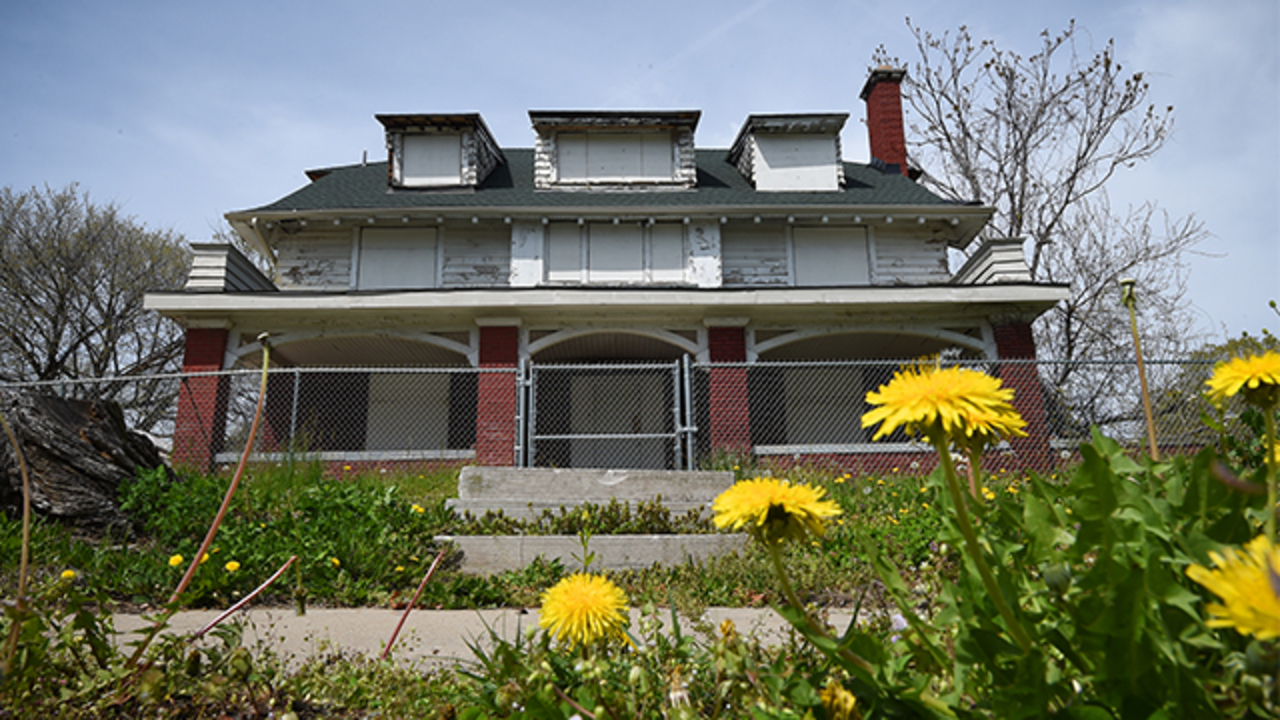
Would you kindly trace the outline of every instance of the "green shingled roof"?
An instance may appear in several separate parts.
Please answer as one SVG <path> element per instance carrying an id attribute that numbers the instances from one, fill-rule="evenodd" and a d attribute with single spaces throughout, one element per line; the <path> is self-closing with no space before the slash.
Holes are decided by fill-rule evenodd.
<path id="1" fill-rule="evenodd" d="M 526 149 L 503 149 L 507 162 L 497 168 L 478 188 L 413 190 L 391 190 L 388 185 L 387 162 L 331 168 L 315 181 L 274 203 L 242 212 L 298 212 L 348 209 L 473 208 L 477 209 L 511 207 L 554 209 L 558 207 L 650 208 L 704 206 L 709 207 L 791 206 L 802 207 L 911 205 L 915 206 L 952 204 L 899 174 L 886 174 L 865 164 L 844 163 L 845 189 L 831 192 L 757 192 L 727 159 L 724 149 L 697 150 L 697 187 L 690 189 L 628 191 L 535 190 L 533 183 L 534 150 Z"/>

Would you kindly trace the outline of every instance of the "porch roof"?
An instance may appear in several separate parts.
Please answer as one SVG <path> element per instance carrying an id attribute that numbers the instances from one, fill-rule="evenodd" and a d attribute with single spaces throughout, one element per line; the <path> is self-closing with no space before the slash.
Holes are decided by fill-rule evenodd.
<path id="1" fill-rule="evenodd" d="M 1029 321 L 1070 295 L 1068 286 L 1021 283 L 957 286 L 722 289 L 674 288 L 539 288 L 326 293 L 302 292 L 250 293 L 149 293 L 145 305 L 190 327 L 236 327 L 243 330 L 280 332 L 303 328 L 358 328 L 371 330 L 410 327 L 441 329 L 468 329 L 480 324 L 518 322 L 526 326 L 559 327 L 573 324 L 611 326 L 648 324 L 660 327 L 697 326 L 723 319 L 765 325 L 811 325 L 817 323 L 896 323 L 905 327 L 926 320 L 930 323 L 1015 318 Z"/>

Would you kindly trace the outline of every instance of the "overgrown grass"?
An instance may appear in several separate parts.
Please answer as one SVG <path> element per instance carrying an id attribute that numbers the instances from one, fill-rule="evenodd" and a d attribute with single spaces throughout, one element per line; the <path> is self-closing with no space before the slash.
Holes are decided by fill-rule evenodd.
<path id="1" fill-rule="evenodd" d="M 260 602 L 290 603 L 299 587 L 310 603 L 339 606 L 391 605 L 409 596 L 439 549 L 431 539 L 438 534 L 537 533 L 575 534 L 713 532 L 709 519 L 692 514 L 675 517 L 659 504 L 593 506 L 587 514 L 569 507 L 525 523 L 502 517 L 456 518 L 443 505 L 457 490 L 457 470 L 397 473 L 350 473 L 327 479 L 319 465 L 253 468 L 237 495 L 227 519 L 185 599 L 192 606 L 226 606 L 241 597 L 296 553 L 299 565 L 273 586 Z M 49 521 L 36 522 L 32 557 L 37 576 L 52 577 L 69 568 L 119 602 L 156 606 L 166 600 L 186 566 L 172 558 L 191 559 L 226 490 L 226 477 L 197 475 L 175 481 L 153 472 L 123 486 L 120 503 L 135 523 L 136 534 L 128 538 L 87 538 Z M 823 467 L 803 466 L 786 469 L 786 477 L 823 486 L 844 510 L 823 539 L 791 560 L 799 593 L 820 605 L 846 605 L 878 593 L 862 548 L 872 543 L 925 585 L 949 557 L 936 541 L 941 522 L 926 478 L 900 474 L 858 478 Z M 707 606 L 763 606 L 778 599 L 766 557 L 754 546 L 736 554 L 681 566 L 611 573 L 637 603 L 675 604 L 694 615 Z M 486 577 L 463 575 L 447 563 L 423 594 L 423 607 L 459 608 L 537 604 L 540 593 L 577 566 L 541 561 L 523 570 Z M 17 521 L 0 517 L 0 590 L 13 594 L 21 530 Z M 775 472 L 767 467 L 737 467 L 739 477 Z M 1018 481 L 992 482 L 997 492 L 1017 492 Z"/>

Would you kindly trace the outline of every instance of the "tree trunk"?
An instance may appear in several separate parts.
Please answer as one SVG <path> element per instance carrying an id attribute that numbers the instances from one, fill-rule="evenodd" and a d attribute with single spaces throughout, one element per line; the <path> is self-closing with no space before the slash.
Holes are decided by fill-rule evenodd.
<path id="1" fill-rule="evenodd" d="M 147 437 L 127 429 L 119 406 L 113 402 L 72 400 L 0 388 L 0 409 L 21 445 L 30 475 L 32 512 L 66 521 L 84 529 L 113 532 L 127 531 L 130 523 L 117 504 L 117 491 L 121 482 L 136 476 L 139 471 L 164 466 L 159 451 Z M 13 448 L 7 437 L 0 437 L 0 506 L 7 512 L 20 514 L 22 503 L 22 478 Z"/>

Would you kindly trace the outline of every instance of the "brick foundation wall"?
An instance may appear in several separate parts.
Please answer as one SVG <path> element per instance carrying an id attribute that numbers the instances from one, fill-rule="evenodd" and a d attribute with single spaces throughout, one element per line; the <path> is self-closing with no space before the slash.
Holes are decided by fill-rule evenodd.
<path id="1" fill-rule="evenodd" d="M 709 371 L 710 439 L 712 450 L 745 451 L 750 450 L 750 423 L 747 367 L 712 367 Z M 742 327 L 711 327 L 709 331 L 709 358 L 712 363 L 742 363 L 746 361 L 745 333 Z"/>
<path id="2" fill-rule="evenodd" d="M 515 423 L 517 392 L 515 372 L 481 372 L 478 379 L 476 433 L 475 442 L 476 464 L 484 466 L 514 466 Z M 517 327 L 481 327 L 480 332 L 479 360 L 481 368 L 516 368 L 519 356 L 519 331 Z"/>
<path id="3" fill-rule="evenodd" d="M 175 465 L 185 465 L 204 472 L 212 467 L 214 455 L 221 450 L 225 437 L 229 382 L 226 377 L 197 377 L 185 377 L 179 389 L 178 406 L 174 432 L 173 461 Z M 191 328 L 186 331 L 186 340 L 183 367 L 183 373 L 213 372 L 222 370 L 228 335 L 228 330 L 215 328 Z"/>
<path id="4" fill-rule="evenodd" d="M 1011 439 L 1010 444 L 1017 455 L 1026 460 L 1021 465 L 1041 470 L 1049 464 L 1052 455 L 1049 445 L 1050 436 L 1044 402 L 1043 389 L 1036 365 L 1032 363 L 1000 364 L 998 371 L 1004 385 L 1014 390 L 1013 406 L 1027 423 L 1026 431 L 1029 437 Z M 1030 324 L 1025 322 L 1014 322 L 994 326 L 993 331 L 1000 359 L 1034 360 L 1037 354 Z"/>

